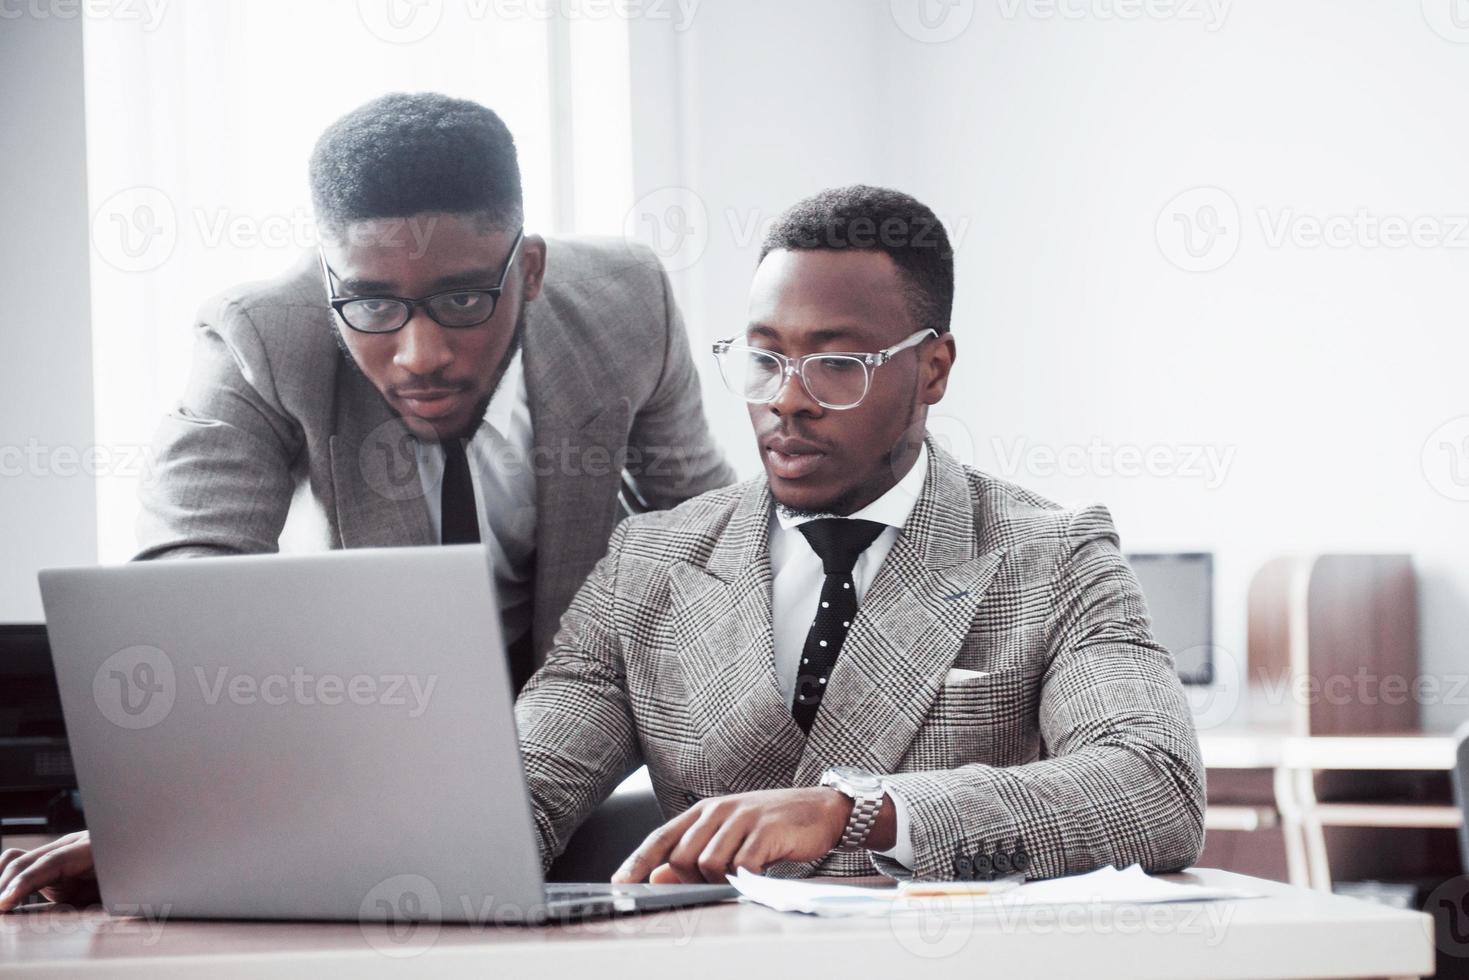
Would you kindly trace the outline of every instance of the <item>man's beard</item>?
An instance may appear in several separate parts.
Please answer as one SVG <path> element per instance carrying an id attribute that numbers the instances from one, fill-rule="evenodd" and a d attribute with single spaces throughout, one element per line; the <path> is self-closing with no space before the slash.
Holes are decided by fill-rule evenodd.
<path id="1" fill-rule="evenodd" d="M 461 431 L 437 437 L 437 441 L 441 442 L 471 438 L 484 420 L 488 407 L 515 357 L 521 351 L 527 320 L 528 304 L 522 304 L 514 328 L 510 344 L 495 373 L 493 381 L 486 393 L 476 404 L 470 415 L 471 420 Z M 353 356 L 333 318 L 330 329 L 339 351 L 354 370 L 376 390 L 376 386 L 360 367 Z M 401 419 L 403 413 L 393 410 Z"/>

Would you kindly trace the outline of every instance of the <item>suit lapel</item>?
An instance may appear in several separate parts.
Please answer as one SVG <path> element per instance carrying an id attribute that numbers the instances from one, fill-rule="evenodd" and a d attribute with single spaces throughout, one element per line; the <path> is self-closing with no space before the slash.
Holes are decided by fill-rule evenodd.
<path id="1" fill-rule="evenodd" d="M 706 760 L 715 768 L 726 792 L 735 793 L 791 784 L 804 740 L 778 687 L 774 665 L 771 620 L 771 570 L 768 548 L 770 496 L 764 479 L 749 483 L 704 567 L 681 561 L 670 570 L 671 611 L 691 720 L 700 738 Z"/>
<path id="2" fill-rule="evenodd" d="M 794 785 L 815 785 L 825 767 L 840 764 L 854 765 L 879 773 L 891 773 L 906 753 L 970 630 L 978 606 L 1002 561 L 1004 548 L 989 548 L 977 538 L 973 503 L 962 467 L 929 440 L 930 471 L 914 510 L 868 591 L 842 649 L 798 767 Z"/>
<path id="3" fill-rule="evenodd" d="M 425 545 L 438 543 L 427 512 L 415 451 L 415 442 L 409 430 L 366 379 L 348 365 L 338 372 L 336 430 L 329 442 L 337 522 L 343 548 Z"/>
<path id="4" fill-rule="evenodd" d="M 553 315 L 545 298 L 529 307 L 524 342 L 524 365 L 534 439 L 531 461 L 536 477 L 536 553 L 534 633 L 539 651 L 555 631 L 559 616 L 597 560 L 605 553 L 609 530 L 616 517 L 622 465 L 616 451 L 625 444 L 633 410 L 626 396 L 608 400 L 606 389 L 595 384 L 584 347 L 566 334 L 565 325 Z"/>

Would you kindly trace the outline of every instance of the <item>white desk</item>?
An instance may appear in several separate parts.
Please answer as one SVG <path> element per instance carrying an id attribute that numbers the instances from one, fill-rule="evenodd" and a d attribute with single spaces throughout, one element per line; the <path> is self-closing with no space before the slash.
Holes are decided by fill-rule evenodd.
<path id="1" fill-rule="evenodd" d="M 246 977 L 400 976 L 537 978 L 608 977 L 753 980 L 793 976 L 834 977 L 1025 976 L 1187 980 L 1191 978 L 1418 977 L 1433 972 L 1432 925 L 1428 916 L 1215 870 L 1198 870 L 1185 876 L 1205 883 L 1247 888 L 1266 897 L 1251 900 L 1157 906 L 1071 907 L 984 918 L 960 912 L 944 918 L 836 920 L 781 914 L 753 905 L 731 904 L 557 927 L 482 929 L 464 926 L 419 926 L 419 932 L 396 943 L 379 927 L 340 924 L 165 921 L 156 928 L 134 919 L 108 919 L 99 909 L 66 913 L 48 909 L 0 918 L 0 962 L 7 977 L 233 978 Z"/>
<path id="2" fill-rule="evenodd" d="M 1221 830 L 1255 830 L 1277 819 L 1283 832 L 1290 883 L 1330 892 L 1331 878 L 1324 833 L 1326 826 L 1433 828 L 1456 828 L 1462 823 L 1459 808 L 1448 805 L 1356 803 L 1321 803 L 1316 797 L 1313 776 L 1317 771 L 1450 771 L 1456 764 L 1456 739 L 1448 734 L 1353 736 L 1302 736 L 1289 734 L 1282 728 L 1262 726 L 1256 728 L 1224 729 L 1200 732 L 1201 751 L 1206 769 L 1272 769 L 1276 813 L 1259 815 L 1254 808 L 1214 807 L 1206 815 L 1206 827 Z"/>

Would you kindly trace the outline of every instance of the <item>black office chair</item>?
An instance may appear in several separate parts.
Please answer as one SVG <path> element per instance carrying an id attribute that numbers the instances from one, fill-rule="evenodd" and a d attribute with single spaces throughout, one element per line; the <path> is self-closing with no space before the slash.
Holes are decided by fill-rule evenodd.
<path id="1" fill-rule="evenodd" d="M 573 835 L 565 851 L 552 865 L 546 879 L 555 882 L 606 882 L 626 858 L 650 833 L 665 821 L 651 787 L 635 783 L 616 792 L 600 805 Z"/>

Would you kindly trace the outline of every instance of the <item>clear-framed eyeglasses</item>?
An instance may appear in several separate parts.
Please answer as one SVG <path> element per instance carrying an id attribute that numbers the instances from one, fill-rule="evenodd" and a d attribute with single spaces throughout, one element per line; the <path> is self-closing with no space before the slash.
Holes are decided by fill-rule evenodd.
<path id="1" fill-rule="evenodd" d="M 870 389 L 873 372 L 902 351 L 912 348 L 937 335 L 935 330 L 929 328 L 914 333 L 898 344 L 877 352 L 818 352 L 794 358 L 768 350 L 737 343 L 732 338 L 714 343 L 713 351 L 725 384 L 730 391 L 752 404 L 766 404 L 775 400 L 790 377 L 797 376 L 808 395 L 827 410 L 843 410 L 855 408 L 863 401 Z"/>

